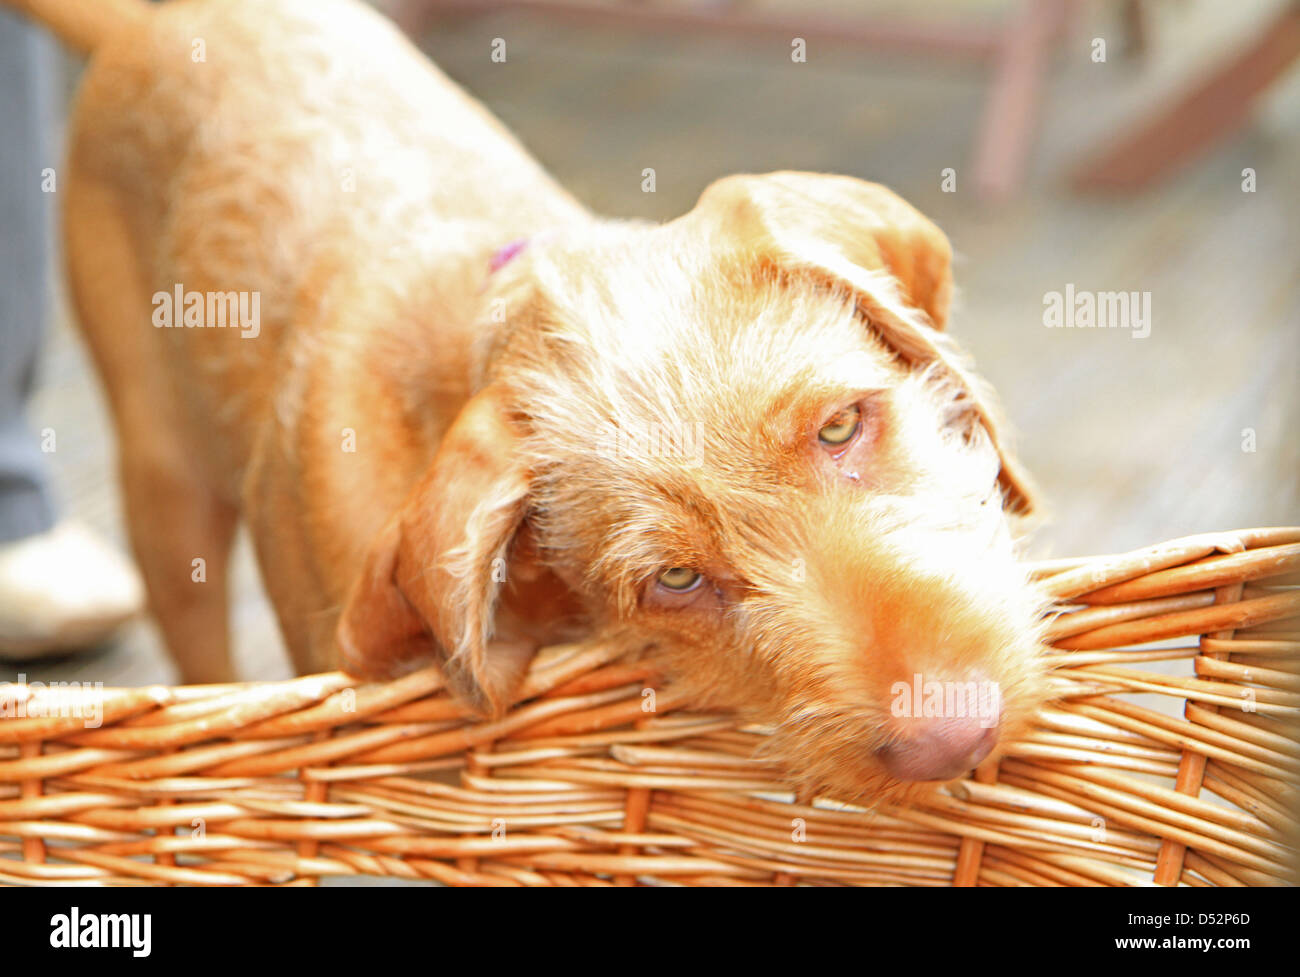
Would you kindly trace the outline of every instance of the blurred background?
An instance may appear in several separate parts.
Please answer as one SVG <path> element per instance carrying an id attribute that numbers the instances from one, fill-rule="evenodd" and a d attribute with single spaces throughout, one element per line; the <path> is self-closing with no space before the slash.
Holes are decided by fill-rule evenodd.
<path id="1" fill-rule="evenodd" d="M 394 0 L 382 4 L 445 71 L 485 103 L 584 202 L 601 213 L 667 220 L 689 209 L 706 183 L 727 173 L 792 168 L 845 173 L 889 184 L 939 224 L 954 243 L 959 294 L 951 329 L 1000 393 L 1025 463 L 1039 482 L 1051 513 L 1030 547 L 1036 557 L 1114 552 L 1204 531 L 1300 522 L 1300 7 L 1277 0 L 1094 0 L 995 0 L 691 2 L 676 0 L 474 3 L 443 0 Z M 82 520 L 123 547 L 111 432 L 101 393 L 74 331 L 56 273 L 52 315 L 27 416 L 30 430 L 58 432 L 48 459 L 61 512 Z M 152 624 L 141 619 L 92 656 L 6 666 L 36 681 L 93 677 L 113 686 L 175 680 Z M 1071 284 L 1077 290 L 1150 292 L 1150 334 L 1139 340 L 1128 330 L 1045 328 L 1044 297 Z M 236 569 L 234 636 L 242 674 L 249 679 L 289 676 L 245 540 Z M 61 113 L 78 67 L 69 61 L 49 103 L 50 167 L 59 165 Z M 642 192 L 642 170 L 656 170 L 655 193 Z M 505 40 L 505 61 L 491 58 L 497 38 Z"/>

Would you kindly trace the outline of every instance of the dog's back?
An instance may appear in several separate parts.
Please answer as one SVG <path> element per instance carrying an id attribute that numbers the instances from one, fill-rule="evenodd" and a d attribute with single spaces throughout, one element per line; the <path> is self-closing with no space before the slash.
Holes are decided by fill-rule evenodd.
<path id="1" fill-rule="evenodd" d="M 484 221 L 524 233 L 569 216 L 576 207 L 499 124 L 455 87 L 387 22 L 359 4 L 334 0 L 180 1 L 132 19 L 128 30 L 111 30 L 87 70 L 71 128 L 69 179 L 111 187 L 130 211 L 134 253 L 143 257 L 151 294 L 183 286 L 185 293 L 259 295 L 261 343 L 236 345 L 220 334 L 188 336 L 178 368 L 190 372 L 191 390 L 212 389 L 205 413 L 223 417 L 236 390 L 245 408 L 257 409 L 258 372 L 267 368 L 289 324 L 309 325 L 317 290 L 338 270 L 396 247 L 410 221 L 446 220 L 451 234 L 460 220 Z"/>

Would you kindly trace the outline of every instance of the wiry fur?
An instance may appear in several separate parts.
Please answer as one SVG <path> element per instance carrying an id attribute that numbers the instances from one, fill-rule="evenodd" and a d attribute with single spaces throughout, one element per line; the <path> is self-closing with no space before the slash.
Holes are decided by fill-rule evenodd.
<path id="1" fill-rule="evenodd" d="M 236 521 L 247 520 L 289 651 L 301 672 L 341 664 L 365 675 L 391 675 L 436 659 L 465 703 L 498 714 L 512 702 L 532 652 L 544 643 L 587 635 L 649 657 L 702 707 L 727 708 L 774 731 L 767 751 L 808 788 L 862 801 L 906 792 L 880 759 L 915 734 L 890 713 L 890 685 L 918 673 L 955 682 L 982 675 L 1002 689 L 1001 735 L 1021 730 L 1041 698 L 1037 601 L 1016 564 L 1011 513 L 1029 510 L 1032 495 L 1005 441 L 993 397 L 944 333 L 952 288 L 949 244 L 935 226 L 886 189 L 846 177 L 783 173 L 718 180 L 688 215 L 661 227 L 599 219 L 579 206 L 486 114 L 368 9 L 344 0 L 195 0 L 156 7 L 113 0 L 112 15 L 81 21 L 74 0 L 24 3 L 92 57 L 78 100 L 64 199 L 69 272 L 80 318 L 115 411 L 131 537 L 167 642 L 189 682 L 229 680 L 224 574 Z M 181 284 L 194 291 L 256 290 L 263 295 L 261 335 L 251 342 L 221 331 L 151 329 L 150 294 Z M 839 458 L 818 444 L 817 429 L 850 402 L 862 405 L 863 432 Z M 667 567 L 699 569 L 708 583 L 688 600 L 665 600 L 654 580 Z M 499 272 L 488 272 L 494 251 L 521 237 L 529 246 Z M 207 560 L 209 583 L 197 588 L 188 574 L 195 556 Z M 205 42 L 207 61 L 191 59 L 195 39 Z M 649 431 L 690 432 L 660 442 Z"/>
<path id="2" fill-rule="evenodd" d="M 530 517 L 550 565 L 596 608 L 601 628 L 644 644 L 694 702 L 731 709 L 775 731 L 766 751 L 799 774 L 806 787 L 860 800 L 905 793 L 871 758 L 891 737 L 889 687 L 916 674 L 958 677 L 976 667 L 1000 685 L 1004 699 L 1002 736 L 1022 733 L 1042 698 L 1037 620 L 1041 606 L 1016 561 L 1015 538 L 998 485 L 1000 460 L 982 426 L 972 423 L 971 390 L 940 365 L 911 369 L 867 326 L 845 290 L 755 271 L 748 281 L 729 280 L 700 253 L 634 247 L 641 230 L 600 245 L 606 271 L 620 290 L 589 289 L 573 270 L 590 267 L 554 240 L 540 246 L 501 289 L 522 307 L 503 332 L 493 370 L 507 379 L 529 433 L 523 442 L 532 478 Z M 846 399 L 865 389 L 884 426 L 861 481 L 837 479 L 812 470 L 806 450 L 807 409 Z M 703 612 L 654 613 L 643 608 L 644 592 L 657 571 L 670 566 L 703 567 L 724 581 L 718 606 Z M 597 433 L 608 425 L 672 425 L 701 424 L 700 453 L 685 458 L 613 451 Z"/>

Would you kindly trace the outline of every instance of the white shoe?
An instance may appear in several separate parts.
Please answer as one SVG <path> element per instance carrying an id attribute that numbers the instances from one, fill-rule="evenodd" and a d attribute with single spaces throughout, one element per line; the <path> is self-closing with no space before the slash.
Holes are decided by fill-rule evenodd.
<path id="1" fill-rule="evenodd" d="M 101 642 L 144 608 L 144 588 L 134 565 L 86 527 L 67 520 L 44 533 L 0 545 L 0 659 L 19 660 L 57 655 L 87 649 Z"/>

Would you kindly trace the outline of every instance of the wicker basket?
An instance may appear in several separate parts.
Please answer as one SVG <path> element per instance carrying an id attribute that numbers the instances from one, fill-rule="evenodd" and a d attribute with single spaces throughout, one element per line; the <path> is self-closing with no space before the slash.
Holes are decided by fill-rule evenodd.
<path id="1" fill-rule="evenodd" d="M 1058 604 L 1050 630 L 1059 700 L 1043 711 L 1041 728 L 968 779 L 937 788 L 911 807 L 861 811 L 823 799 L 796 799 L 751 753 L 764 734 L 719 716 L 691 713 L 666 690 L 649 695 L 650 672 L 595 646 L 551 648 L 539 657 L 520 702 L 499 722 L 472 721 L 442 691 L 438 672 L 428 669 L 387 684 L 359 685 L 341 673 L 245 685 L 101 690 L 0 686 L 0 881 L 24 884 L 314 884 L 320 877 L 365 875 L 460 884 L 1129 884 L 1252 885 L 1292 881 L 1300 749 L 1294 720 L 1300 711 L 1300 529 L 1263 529 L 1186 538 L 1126 555 L 1037 564 L 1034 572 Z"/>

